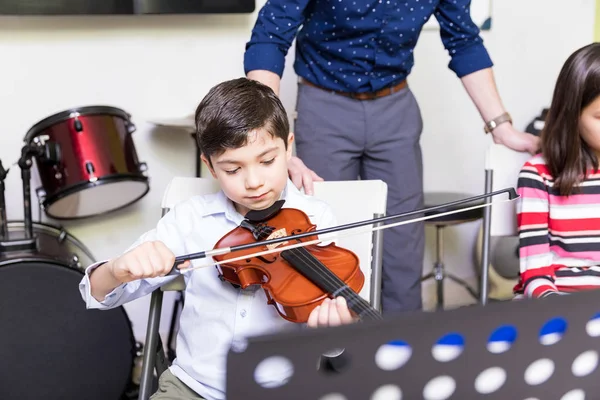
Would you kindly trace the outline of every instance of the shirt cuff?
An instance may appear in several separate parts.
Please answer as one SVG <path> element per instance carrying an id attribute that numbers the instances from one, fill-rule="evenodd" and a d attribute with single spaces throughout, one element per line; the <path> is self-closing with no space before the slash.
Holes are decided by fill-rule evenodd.
<path id="1" fill-rule="evenodd" d="M 493 63 L 486 49 L 483 44 L 479 43 L 460 49 L 456 54 L 452 54 L 452 58 L 449 64 L 449 68 L 460 78 L 461 78 L 471 73 L 484 69 L 492 67 Z"/>
<path id="2" fill-rule="evenodd" d="M 114 306 L 123 293 L 127 283 L 121 285 L 117 287 L 112 291 L 106 295 L 104 300 L 100 302 L 93 297 L 91 293 L 91 285 L 89 277 L 92 272 L 101 265 L 105 264 L 108 260 L 97 262 L 92 264 L 86 268 L 84 277 L 82 279 L 79 285 L 79 289 L 82 296 L 85 301 L 87 309 L 108 309 Z"/>
<path id="3" fill-rule="evenodd" d="M 276 45 L 268 44 L 253 44 L 248 46 L 244 55 L 244 69 L 247 75 L 250 71 L 259 70 L 267 70 L 277 74 L 282 77 L 285 65 L 285 54 Z"/>

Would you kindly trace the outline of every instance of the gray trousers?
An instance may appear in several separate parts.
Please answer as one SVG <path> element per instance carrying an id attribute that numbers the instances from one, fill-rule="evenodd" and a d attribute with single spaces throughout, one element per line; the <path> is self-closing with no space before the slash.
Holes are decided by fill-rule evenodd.
<path id="1" fill-rule="evenodd" d="M 158 388 L 157 392 L 150 397 L 150 400 L 202 400 L 203 398 L 187 386 L 175 376 L 167 369 L 159 376 Z"/>
<path id="2" fill-rule="evenodd" d="M 295 127 L 297 156 L 310 168 L 326 180 L 380 179 L 388 184 L 387 215 L 423 208 L 423 179 L 422 156 L 419 142 L 422 129 L 421 113 L 416 100 L 408 87 L 394 94 L 373 100 L 360 101 L 299 83 Z M 416 310 L 421 309 L 421 279 L 424 250 L 424 223 L 418 222 L 384 230 L 383 268 L 382 279 L 382 308 L 384 313 Z"/>

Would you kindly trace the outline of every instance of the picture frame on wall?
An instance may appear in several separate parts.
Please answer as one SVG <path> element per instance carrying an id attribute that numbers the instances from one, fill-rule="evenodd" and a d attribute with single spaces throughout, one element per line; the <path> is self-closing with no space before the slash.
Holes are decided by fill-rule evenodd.
<path id="1" fill-rule="evenodd" d="M 0 15 L 35 15 L 39 16 L 66 15 L 139 15 L 162 14 L 212 14 L 235 13 L 252 13 L 255 9 L 255 0 L 0 0 Z"/>

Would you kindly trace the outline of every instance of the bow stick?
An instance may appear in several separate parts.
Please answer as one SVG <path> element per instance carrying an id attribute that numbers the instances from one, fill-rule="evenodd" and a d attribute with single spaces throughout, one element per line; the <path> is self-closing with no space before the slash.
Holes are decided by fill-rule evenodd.
<path id="1" fill-rule="evenodd" d="M 343 237 L 385 229 L 393 227 L 440 217 L 480 208 L 491 206 L 492 204 L 513 201 L 519 197 L 514 188 L 507 188 L 486 194 L 472 197 L 422 209 L 394 215 L 356 222 L 318 230 L 251 243 L 209 250 L 176 257 L 173 269 L 169 274 L 189 272 L 193 270 L 246 259 L 252 257 L 281 252 L 288 249 L 297 248 L 332 240 Z M 199 265 L 179 270 L 175 267 L 187 260 L 192 260 L 227 254 L 237 251 L 295 240 L 310 236 L 317 236 L 365 226 L 425 213 L 447 207 L 468 203 L 502 194 L 508 193 L 509 198 L 505 200 L 495 201 L 435 214 L 375 227 L 371 227 L 365 230 L 357 231 L 341 235 L 335 235 L 331 237 L 324 237 L 314 240 L 302 242 L 244 255 L 236 258 L 232 258 L 219 262 L 214 262 L 204 265 Z"/>

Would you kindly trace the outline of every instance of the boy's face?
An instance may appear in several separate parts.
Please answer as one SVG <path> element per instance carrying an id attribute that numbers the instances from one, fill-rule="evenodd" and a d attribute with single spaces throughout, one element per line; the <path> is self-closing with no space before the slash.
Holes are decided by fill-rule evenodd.
<path id="1" fill-rule="evenodd" d="M 219 181 L 221 188 L 227 197 L 234 202 L 237 211 L 244 216 L 249 210 L 261 210 L 267 208 L 279 199 L 287 183 L 288 175 L 288 162 L 292 155 L 293 133 L 289 134 L 287 149 L 283 140 L 273 136 L 263 128 L 249 133 L 248 142 L 245 146 L 235 149 L 229 149 L 217 156 L 211 156 L 212 169 L 206 158 L 202 156 L 203 162 L 207 165 L 213 176 Z"/>

